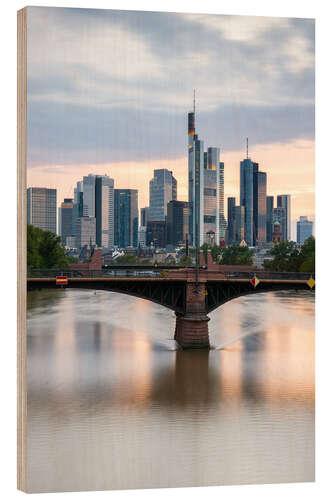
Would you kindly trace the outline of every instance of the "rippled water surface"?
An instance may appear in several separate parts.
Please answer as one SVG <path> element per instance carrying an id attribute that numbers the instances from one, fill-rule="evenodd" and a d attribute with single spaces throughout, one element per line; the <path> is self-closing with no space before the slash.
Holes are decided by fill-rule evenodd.
<path id="1" fill-rule="evenodd" d="M 243 297 L 232 301 L 212 313 L 209 325 L 212 350 L 184 351 L 178 349 L 173 339 L 175 319 L 172 311 L 147 301 L 114 293 L 71 290 L 63 290 L 32 292 L 28 294 L 28 485 L 30 492 L 89 490 L 304 481 L 314 481 L 314 294 L 310 292 L 269 293 Z"/>

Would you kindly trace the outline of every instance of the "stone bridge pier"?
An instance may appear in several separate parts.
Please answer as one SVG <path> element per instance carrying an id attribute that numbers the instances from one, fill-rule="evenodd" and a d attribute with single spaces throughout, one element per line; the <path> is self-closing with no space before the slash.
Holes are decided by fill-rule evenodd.
<path id="1" fill-rule="evenodd" d="M 176 312 L 176 316 L 175 339 L 182 348 L 209 348 L 209 343 L 208 322 L 210 318 L 206 315 L 205 283 L 201 283 L 187 282 L 186 289 L 186 300 L 185 311 L 182 313 Z"/>

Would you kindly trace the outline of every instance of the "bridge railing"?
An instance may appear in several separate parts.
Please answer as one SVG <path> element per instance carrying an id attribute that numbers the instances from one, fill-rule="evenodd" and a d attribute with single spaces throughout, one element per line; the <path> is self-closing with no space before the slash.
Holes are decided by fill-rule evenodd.
<path id="1" fill-rule="evenodd" d="M 54 278 L 57 276 L 66 276 L 70 278 L 81 278 L 123 277 L 154 278 L 167 277 L 170 268 L 146 269 L 106 269 L 98 270 L 76 269 L 29 269 L 27 274 L 29 278 Z M 275 272 L 255 270 L 253 271 L 229 270 L 223 270 L 222 273 L 226 279 L 252 279 L 255 275 L 260 280 L 268 279 L 269 280 L 296 280 L 307 281 L 311 276 L 315 279 L 314 273 L 282 272 Z M 214 274 L 218 271 L 208 271 L 211 279 L 214 279 Z"/>
<path id="2" fill-rule="evenodd" d="M 64 268 L 66 269 L 30 269 L 27 273 L 28 278 L 54 278 L 58 276 L 65 276 L 69 278 L 77 278 L 84 277 L 82 278 L 116 277 L 145 277 L 149 278 L 154 277 L 161 277 L 161 273 L 162 269 L 154 270 L 156 269 L 145 270 L 139 269 L 135 270 L 131 269 L 104 269 L 100 270 L 72 269 Z"/>
<path id="3" fill-rule="evenodd" d="M 305 281 L 309 280 L 311 276 L 315 279 L 315 273 L 287 272 L 282 272 L 260 271 L 240 271 L 236 270 L 234 271 L 226 271 L 225 274 L 227 279 L 252 279 L 255 275 L 258 279 L 278 280 L 298 280 Z"/>

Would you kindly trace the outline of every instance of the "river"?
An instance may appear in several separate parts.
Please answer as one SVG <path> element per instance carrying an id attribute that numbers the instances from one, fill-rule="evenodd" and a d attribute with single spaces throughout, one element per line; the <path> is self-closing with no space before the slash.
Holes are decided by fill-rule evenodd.
<path id="1" fill-rule="evenodd" d="M 32 292 L 28 294 L 28 348 L 27 367 L 28 403 L 28 492 L 41 492 L 146 488 L 314 481 L 314 292 L 285 292 L 250 295 L 231 301 L 210 314 L 209 328 L 212 349 L 181 351 L 173 340 L 175 320 L 173 312 L 154 303 L 116 293 L 67 289 Z"/>

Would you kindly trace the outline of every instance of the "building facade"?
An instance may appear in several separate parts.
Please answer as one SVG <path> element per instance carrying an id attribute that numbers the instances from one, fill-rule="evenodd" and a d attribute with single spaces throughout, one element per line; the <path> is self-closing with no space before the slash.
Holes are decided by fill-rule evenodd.
<path id="1" fill-rule="evenodd" d="M 59 223 L 60 235 L 63 243 L 65 246 L 67 237 L 73 236 L 73 208 L 74 204 L 72 198 L 65 198 L 60 207 Z"/>
<path id="2" fill-rule="evenodd" d="M 258 168 L 258 164 L 255 164 L 254 175 L 254 210 L 253 208 L 254 216 L 254 234 L 253 238 L 256 245 L 261 245 L 266 243 L 267 237 L 267 176 L 265 172 L 261 172 Z"/>
<path id="3" fill-rule="evenodd" d="M 149 214 L 149 218 L 154 221 L 163 221 L 166 219 L 167 211 L 167 205 L 169 201 L 177 199 L 177 180 L 173 177 L 172 172 L 166 169 L 156 169 L 154 172 L 154 177 L 150 181 L 150 191 Z"/>
<path id="4" fill-rule="evenodd" d="M 274 231 L 274 226 L 277 221 L 279 224 L 282 236 L 282 240 L 285 240 L 286 230 L 286 219 L 285 208 L 283 207 L 277 207 L 273 209 L 272 216 L 273 223 L 272 224 L 272 231 Z M 272 236 L 272 240 L 274 241 L 273 237 L 273 233 Z"/>
<path id="5" fill-rule="evenodd" d="M 142 207 L 140 211 L 140 225 L 143 226 L 147 226 L 147 223 L 149 219 L 149 207 Z"/>
<path id="6" fill-rule="evenodd" d="M 147 224 L 146 239 L 147 246 L 151 246 L 157 248 L 166 248 L 166 232 L 167 225 L 166 221 L 155 221 L 149 220 Z"/>
<path id="7" fill-rule="evenodd" d="M 80 250 L 82 248 L 87 245 L 90 246 L 96 246 L 96 221 L 95 217 L 78 217 L 76 225 L 76 248 Z"/>
<path id="8" fill-rule="evenodd" d="M 283 208 L 285 212 L 285 219 L 283 225 L 282 232 L 283 230 L 283 239 L 286 240 L 291 240 L 291 196 L 289 195 L 278 195 L 277 198 L 277 207 L 279 208 Z"/>
<path id="9" fill-rule="evenodd" d="M 167 217 L 166 221 L 167 225 L 167 234 L 166 243 L 175 246 L 185 244 L 188 236 L 188 212 L 189 202 L 173 200 L 168 203 L 167 212 Z"/>
<path id="10" fill-rule="evenodd" d="M 115 189 L 114 192 L 115 220 L 115 245 L 121 248 L 132 247 L 137 247 L 138 243 L 138 190 L 134 189 Z"/>
<path id="11" fill-rule="evenodd" d="M 313 222 L 309 220 L 308 220 L 307 216 L 300 216 L 298 221 L 297 222 L 297 243 L 302 245 L 305 241 L 309 237 L 313 236 Z"/>
<path id="12" fill-rule="evenodd" d="M 228 219 L 227 234 L 227 240 L 228 244 L 232 244 L 233 240 L 234 232 L 234 208 L 236 205 L 236 198 L 234 197 L 228 197 L 227 202 L 227 207 L 228 211 L 227 214 Z"/>
<path id="13" fill-rule="evenodd" d="M 273 217 L 274 201 L 274 197 L 272 196 L 267 196 L 266 199 L 266 230 L 267 242 L 272 242 L 272 231 Z"/>
<path id="14" fill-rule="evenodd" d="M 105 175 L 106 176 L 96 176 L 95 183 L 95 207 L 96 229 L 96 242 L 97 246 L 105 248 L 110 248 L 114 246 L 114 180 Z"/>
<path id="15" fill-rule="evenodd" d="M 53 189 L 34 187 L 27 188 L 27 222 L 38 228 L 46 231 L 50 231 L 57 235 L 57 190 Z"/>
<path id="16" fill-rule="evenodd" d="M 224 163 L 220 161 L 220 149 L 215 147 L 210 147 L 204 153 L 204 142 L 200 140 L 195 132 L 195 113 L 191 111 L 188 115 L 188 188 L 189 210 L 189 243 L 193 246 L 201 246 L 208 238 L 211 242 L 212 231 L 214 234 L 214 240 L 217 245 L 224 236 L 226 227 L 226 223 L 224 215 Z"/>
<path id="17" fill-rule="evenodd" d="M 254 170 L 256 170 L 258 164 L 253 163 L 249 157 L 240 162 L 240 205 L 244 206 L 245 218 L 245 240 L 248 246 L 254 246 L 254 226 L 253 222 L 254 216 L 254 181 Z"/>

